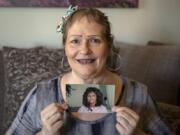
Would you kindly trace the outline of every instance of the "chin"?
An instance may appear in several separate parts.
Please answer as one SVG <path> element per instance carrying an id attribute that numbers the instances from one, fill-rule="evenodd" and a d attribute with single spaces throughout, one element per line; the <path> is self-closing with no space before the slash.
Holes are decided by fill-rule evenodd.
<path id="1" fill-rule="evenodd" d="M 78 67 L 74 68 L 72 66 L 72 70 L 75 74 L 84 79 L 88 79 L 96 77 L 105 70 L 102 69 L 104 68 L 99 67 L 99 69 L 92 67 L 82 67 L 76 68 Z"/>
<path id="2" fill-rule="evenodd" d="M 73 72 L 77 74 L 75 75 L 87 77 L 95 76 L 97 74 L 97 70 L 88 68 L 85 69 L 85 67 L 83 68 L 79 68 L 77 71 L 77 68 L 73 70 L 72 68 L 72 71 L 75 71 Z"/>

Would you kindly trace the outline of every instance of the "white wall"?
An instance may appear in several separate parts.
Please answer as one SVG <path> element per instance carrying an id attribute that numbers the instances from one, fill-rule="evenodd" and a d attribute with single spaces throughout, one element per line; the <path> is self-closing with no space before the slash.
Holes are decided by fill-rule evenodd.
<path id="1" fill-rule="evenodd" d="M 113 33 L 116 40 L 124 42 L 140 44 L 146 44 L 148 40 L 154 40 L 158 41 L 171 43 L 176 44 L 180 44 L 180 0 L 140 0 L 139 8 L 135 9 L 123 9 L 119 8 L 113 9 L 108 8 L 100 10 L 104 11 L 108 15 L 110 20 L 112 24 Z M 30 47 L 40 45 L 48 46 L 53 47 L 61 47 L 61 35 L 56 34 L 56 26 L 58 19 L 65 13 L 64 8 L 0 8 L 0 48 L 4 45 L 20 47 Z"/>

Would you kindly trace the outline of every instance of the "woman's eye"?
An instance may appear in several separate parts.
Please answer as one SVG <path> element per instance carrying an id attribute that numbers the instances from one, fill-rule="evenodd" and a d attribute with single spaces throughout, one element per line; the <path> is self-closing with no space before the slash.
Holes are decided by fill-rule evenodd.
<path id="1" fill-rule="evenodd" d="M 74 39 L 70 41 L 70 43 L 75 44 L 79 44 L 81 42 L 77 39 Z"/>
<path id="2" fill-rule="evenodd" d="M 89 43 L 92 44 L 100 44 L 101 42 L 101 40 L 97 38 L 91 38 L 90 40 L 89 38 Z"/>

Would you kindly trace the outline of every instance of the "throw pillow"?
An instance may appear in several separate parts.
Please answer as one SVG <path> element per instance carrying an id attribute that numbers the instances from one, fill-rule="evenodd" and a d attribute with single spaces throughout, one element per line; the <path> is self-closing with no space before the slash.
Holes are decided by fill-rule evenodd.
<path id="1" fill-rule="evenodd" d="M 4 105 L 3 114 L 0 115 L 3 117 L 3 130 L 7 130 L 15 116 L 22 102 L 26 96 L 32 86 L 33 86 L 35 82 L 55 76 L 62 73 L 66 71 L 66 70 L 62 68 L 61 64 L 64 54 L 62 49 L 49 49 L 44 47 L 40 47 L 25 49 L 20 48 L 4 47 L 3 50 L 4 65 L 5 77 L 5 82 L 6 90 L 4 94 Z M 67 65 L 67 60 L 66 63 Z"/>

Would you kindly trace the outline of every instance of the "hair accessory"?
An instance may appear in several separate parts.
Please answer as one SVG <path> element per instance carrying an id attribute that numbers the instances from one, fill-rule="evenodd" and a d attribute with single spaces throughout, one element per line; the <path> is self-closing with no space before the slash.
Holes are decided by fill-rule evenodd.
<path id="1" fill-rule="evenodd" d="M 66 12 L 66 13 L 62 18 L 62 19 L 58 25 L 56 31 L 59 32 L 64 33 L 64 27 L 65 23 L 71 15 L 73 13 L 78 9 L 78 6 L 74 6 L 74 7 L 71 5 L 70 5 Z"/>

